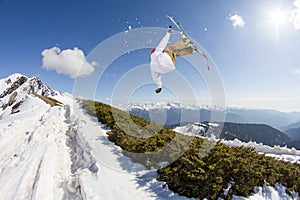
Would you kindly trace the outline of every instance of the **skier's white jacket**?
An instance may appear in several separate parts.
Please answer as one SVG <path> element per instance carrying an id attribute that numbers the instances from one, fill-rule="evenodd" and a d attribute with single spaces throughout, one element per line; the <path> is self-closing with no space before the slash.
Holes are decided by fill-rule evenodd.
<path id="1" fill-rule="evenodd" d="M 175 65 L 173 63 L 171 58 L 164 50 L 166 47 L 168 43 L 170 37 L 170 33 L 168 31 L 165 36 L 164 36 L 155 50 L 151 55 L 151 64 L 150 62 L 151 74 L 153 79 L 156 83 L 158 86 L 158 88 L 162 88 L 162 86 L 161 75 L 169 72 L 174 70 L 175 69 Z"/>

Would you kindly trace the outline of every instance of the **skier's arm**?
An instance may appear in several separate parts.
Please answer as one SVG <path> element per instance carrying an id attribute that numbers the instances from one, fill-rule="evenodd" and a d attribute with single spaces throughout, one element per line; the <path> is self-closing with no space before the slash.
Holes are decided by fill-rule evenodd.
<path id="1" fill-rule="evenodd" d="M 167 32 L 165 36 L 163 37 L 158 46 L 157 46 L 155 51 L 159 53 L 162 53 L 163 51 L 166 47 L 168 43 L 170 36 L 170 32 Z"/>

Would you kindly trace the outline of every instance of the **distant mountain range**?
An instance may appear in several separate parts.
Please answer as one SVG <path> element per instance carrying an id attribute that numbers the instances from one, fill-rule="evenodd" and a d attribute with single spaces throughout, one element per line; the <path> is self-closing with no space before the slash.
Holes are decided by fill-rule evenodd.
<path id="1" fill-rule="evenodd" d="M 206 122 L 202 123 L 189 123 L 183 126 L 176 127 L 174 130 L 178 132 L 192 134 L 190 135 L 210 137 L 213 135 L 220 139 L 231 140 L 238 139 L 243 142 L 248 142 L 253 141 L 267 145 L 272 146 L 277 145 L 282 146 L 286 145 L 290 142 L 290 138 L 285 134 L 278 130 L 270 126 L 263 124 L 249 124 L 231 123 L 227 122 L 223 123 L 213 123 Z M 214 135 L 218 133 L 220 135 Z"/>
<path id="2" fill-rule="evenodd" d="M 154 117 L 155 119 L 155 114 L 165 112 L 166 116 L 165 125 L 167 126 L 178 125 L 183 122 L 198 122 L 211 121 L 211 117 L 212 111 L 216 111 L 216 108 L 204 107 L 199 108 L 194 106 L 181 105 L 180 103 L 147 103 L 145 104 L 131 104 L 125 107 L 121 107 L 122 109 L 127 111 L 132 114 L 142 117 L 150 121 Z M 275 110 L 247 109 L 228 108 L 226 111 L 226 117 L 225 121 L 235 123 L 247 123 L 262 124 L 266 124 L 275 128 L 279 130 L 284 131 L 290 128 L 289 126 L 293 124 L 298 128 L 300 125 L 300 112 L 295 112 L 287 113 Z M 182 122 L 181 115 L 183 113 L 191 113 L 199 115 L 199 119 L 188 119 Z"/>
<path id="3" fill-rule="evenodd" d="M 291 139 L 291 141 L 292 142 L 288 143 L 288 147 L 292 148 L 293 147 L 297 149 L 300 149 L 300 127 L 297 128 L 291 128 L 285 131 L 285 135 L 286 133 Z M 294 127 L 295 124 L 293 124 L 293 127 Z"/>
<path id="4" fill-rule="evenodd" d="M 293 147 L 297 149 L 300 149 L 300 121 L 292 124 L 291 124 L 288 126 L 284 128 L 284 133 L 288 135 L 291 139 L 291 141 L 288 145 L 288 147 Z"/>
<path id="5" fill-rule="evenodd" d="M 291 139 L 295 141 L 296 140 L 300 140 L 300 128 L 291 128 L 286 131 L 285 132 Z"/>
<path id="6" fill-rule="evenodd" d="M 287 144 L 288 147 L 290 148 L 294 148 L 300 150 L 300 140 L 296 140 L 298 141 L 294 141 Z"/>
<path id="7" fill-rule="evenodd" d="M 245 142 L 252 141 L 272 146 L 276 145 L 293 147 L 300 149 L 297 142 L 300 138 L 299 129 L 300 131 L 300 112 L 287 113 L 274 110 L 265 110 L 245 109 L 229 108 L 226 112 L 225 122 L 221 133 L 220 138 L 229 140 L 238 139 Z M 218 128 L 210 125 L 223 123 L 224 122 L 208 123 L 211 119 L 211 115 L 215 108 L 206 107 L 198 108 L 194 106 L 182 105 L 178 103 L 148 103 L 144 104 L 131 104 L 125 107 L 120 108 L 130 113 L 136 115 L 145 119 L 160 122 L 169 128 L 173 128 L 184 125 L 186 131 L 191 131 L 197 134 L 207 133 L 209 137 L 209 130 L 217 130 Z M 199 118 L 191 117 L 188 116 L 199 116 Z M 184 113 L 184 120 L 182 120 L 182 115 Z"/>

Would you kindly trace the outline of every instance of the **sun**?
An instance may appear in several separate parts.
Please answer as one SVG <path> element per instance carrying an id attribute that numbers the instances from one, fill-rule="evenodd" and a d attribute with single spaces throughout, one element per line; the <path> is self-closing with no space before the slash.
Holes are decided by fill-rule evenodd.
<path id="1" fill-rule="evenodd" d="M 280 27 L 283 26 L 284 22 L 286 21 L 287 17 L 286 13 L 281 9 L 279 8 L 278 8 L 271 10 L 269 13 L 269 22 L 273 25 L 275 29 L 275 33 L 276 41 L 277 42 L 279 41 L 279 37 Z"/>
<path id="2" fill-rule="evenodd" d="M 285 20 L 286 16 L 285 18 L 285 14 L 282 10 L 278 9 L 274 9 L 276 10 L 270 11 L 269 16 L 270 14 L 270 22 L 276 26 L 274 27 L 279 27 Z"/>

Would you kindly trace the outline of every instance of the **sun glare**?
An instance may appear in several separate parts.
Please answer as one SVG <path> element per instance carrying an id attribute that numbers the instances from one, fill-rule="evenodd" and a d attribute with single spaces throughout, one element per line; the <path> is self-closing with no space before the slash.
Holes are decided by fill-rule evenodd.
<path id="1" fill-rule="evenodd" d="M 269 19 L 270 23 L 274 26 L 275 30 L 275 35 L 277 43 L 279 40 L 279 36 L 280 28 L 283 24 L 286 19 L 286 15 L 285 15 L 284 11 L 278 8 L 276 9 L 275 9 L 269 12 Z"/>
<path id="2" fill-rule="evenodd" d="M 271 23 L 272 23 L 277 27 L 279 27 L 283 22 L 285 18 L 285 15 L 283 11 L 279 9 L 277 9 L 270 12 L 270 19 Z"/>

